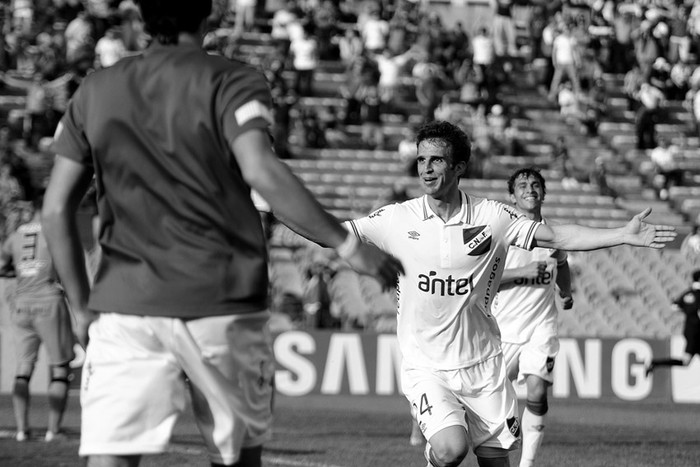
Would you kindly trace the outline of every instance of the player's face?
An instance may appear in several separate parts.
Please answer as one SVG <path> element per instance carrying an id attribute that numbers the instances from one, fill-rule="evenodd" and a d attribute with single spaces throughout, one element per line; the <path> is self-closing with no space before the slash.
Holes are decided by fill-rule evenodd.
<path id="1" fill-rule="evenodd" d="M 539 213 L 544 197 L 543 187 L 536 177 L 531 176 L 522 175 L 515 179 L 514 188 L 514 193 L 510 195 L 511 202 L 522 212 L 535 212 Z"/>
<path id="2" fill-rule="evenodd" d="M 455 163 L 454 159 L 451 153 L 451 149 L 445 142 L 438 140 L 424 140 L 418 145 L 417 154 L 417 167 L 420 183 L 425 193 L 434 198 L 439 199 L 445 198 L 457 189 L 460 175 L 464 172 L 466 164 L 462 162 Z"/>

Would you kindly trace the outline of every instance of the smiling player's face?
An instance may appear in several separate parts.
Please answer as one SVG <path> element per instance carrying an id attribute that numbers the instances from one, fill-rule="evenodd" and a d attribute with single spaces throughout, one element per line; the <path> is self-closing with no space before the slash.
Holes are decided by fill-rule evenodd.
<path id="1" fill-rule="evenodd" d="M 438 140 L 424 140 L 418 145 L 417 156 L 417 167 L 420 183 L 425 193 L 436 199 L 443 199 L 448 197 L 458 186 L 459 178 L 464 172 L 466 163 L 462 162 L 455 162 L 451 148 L 445 142 Z"/>
<path id="2" fill-rule="evenodd" d="M 514 193 L 510 195 L 511 202 L 521 211 L 526 213 L 539 212 L 544 200 L 544 190 L 539 180 L 533 176 L 520 175 L 516 179 L 513 186 Z"/>

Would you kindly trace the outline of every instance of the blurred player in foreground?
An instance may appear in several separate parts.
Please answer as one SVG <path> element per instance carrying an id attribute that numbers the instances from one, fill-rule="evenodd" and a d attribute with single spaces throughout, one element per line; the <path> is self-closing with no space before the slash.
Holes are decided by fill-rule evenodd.
<path id="1" fill-rule="evenodd" d="M 552 383 L 552 372 L 559 347 L 557 316 L 556 293 L 561 296 L 564 310 L 573 307 L 570 275 L 566 251 L 549 248 L 535 248 L 528 250 L 512 245 L 508 251 L 499 291 L 494 300 L 492 310 L 501 331 L 502 346 L 508 378 L 514 382 L 526 381 L 527 397 L 522 419 L 522 449 L 520 467 L 531 467 L 544 434 L 545 416 L 548 410 L 547 390 Z M 517 170 L 507 182 L 510 199 L 514 206 L 529 219 L 544 224 L 548 223 L 540 214 L 546 191 L 545 181 L 539 170 L 531 168 Z"/>
<path id="2" fill-rule="evenodd" d="M 274 364 L 269 326 L 267 247 L 259 215 L 251 199 L 251 187 L 267 201 L 278 218 L 307 237 L 332 248 L 357 271 L 373 275 L 386 286 L 393 285 L 402 268 L 398 261 L 373 246 L 363 245 L 323 208 L 273 151 L 268 133 L 272 122 L 270 92 L 263 74 L 242 63 L 207 54 L 200 45 L 212 3 L 206 0 L 137 0 L 153 43 L 140 55 L 129 57 L 87 76 L 76 91 L 56 132 L 53 150 L 57 153 L 43 209 L 48 243 L 76 320 L 76 332 L 81 343 L 87 345 L 81 390 L 82 417 L 80 455 L 88 457 L 87 466 L 138 466 L 142 455 L 166 451 L 174 424 L 185 407 L 189 390 L 196 419 L 213 465 L 260 466 L 262 445 L 271 435 Z M 75 214 L 94 174 L 96 180 L 101 258 L 90 292 Z"/>
<path id="3" fill-rule="evenodd" d="M 671 227 L 646 224 L 643 219 L 650 213 L 649 209 L 633 217 L 623 228 L 599 229 L 575 225 L 549 225 L 533 221 L 503 203 L 476 197 L 462 191 L 457 187 L 470 159 L 471 141 L 462 130 L 448 122 L 434 121 L 421 127 L 417 135 L 417 162 L 419 182 L 426 195 L 400 203 L 382 207 L 367 216 L 347 223 L 362 241 L 373 243 L 401 260 L 406 272 L 398 278 L 397 336 L 402 354 L 401 388 L 412 406 L 412 412 L 427 440 L 425 454 L 431 466 L 458 466 L 472 446 L 481 467 L 509 466 L 509 451 L 518 445 L 520 432 L 515 391 L 506 376 L 498 326 L 491 312 L 491 303 L 499 287 L 509 246 L 514 245 L 527 250 L 538 247 L 566 250 L 588 250 L 623 244 L 660 248 L 677 236 Z"/>
<path id="4" fill-rule="evenodd" d="M 685 291 L 680 296 L 673 304 L 673 310 L 684 313 L 686 317 L 684 327 L 683 334 L 686 341 L 686 346 L 685 353 L 682 359 L 667 358 L 661 359 L 653 359 L 646 369 L 647 376 L 660 366 L 687 366 L 696 355 L 700 355 L 700 270 L 695 270 L 692 274 L 692 284 L 690 289 Z"/>
<path id="5" fill-rule="evenodd" d="M 75 340 L 72 329 L 70 314 L 49 253 L 41 224 L 42 189 L 35 194 L 33 218 L 28 222 L 23 224 L 5 241 L 0 252 L 0 272 L 6 273 L 13 268 L 17 280 L 13 306 L 11 310 L 11 321 L 17 359 L 16 373 L 12 399 L 17 428 L 16 441 L 26 441 L 30 436 L 28 421 L 30 397 L 29 384 L 37 361 L 40 345 L 44 345 L 50 368 L 50 380 L 48 389 L 49 409 L 47 430 L 44 437 L 45 441 L 52 441 L 61 437 L 60 430 L 62 420 L 66 407 L 70 372 L 69 363 L 74 357 L 73 347 Z"/>

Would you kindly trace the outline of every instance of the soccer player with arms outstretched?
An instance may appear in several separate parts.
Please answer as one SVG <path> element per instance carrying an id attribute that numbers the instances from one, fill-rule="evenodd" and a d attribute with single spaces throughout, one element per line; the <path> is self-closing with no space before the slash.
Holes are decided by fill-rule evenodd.
<path id="1" fill-rule="evenodd" d="M 527 389 L 527 399 L 521 422 L 522 434 L 522 448 L 520 467 L 531 467 L 544 434 L 545 416 L 548 410 L 547 390 L 552 383 L 552 372 L 559 347 L 557 316 L 556 293 L 561 296 L 564 310 L 573 307 L 571 292 L 571 281 L 566 251 L 549 248 L 524 249 L 513 245 L 508 251 L 499 291 L 494 300 L 492 310 L 500 328 L 507 375 L 510 380 L 520 382 L 525 381 Z M 516 209 L 529 219 L 540 223 L 548 224 L 540 213 L 546 192 L 545 180 L 537 168 L 525 168 L 514 172 L 507 183 L 510 199 Z"/>
<path id="2" fill-rule="evenodd" d="M 643 220 L 650 213 L 649 209 L 633 217 L 623 228 L 597 229 L 573 224 L 555 226 L 532 221 L 506 204 L 469 195 L 458 188 L 459 178 L 465 174 L 471 151 L 469 138 L 461 129 L 447 122 L 435 121 L 420 127 L 417 136 L 417 164 L 420 184 L 426 195 L 397 204 L 388 205 L 347 224 L 361 240 L 373 243 L 401 260 L 406 272 L 398 278 L 397 336 L 403 359 L 401 377 L 402 389 L 427 440 L 425 454 L 431 467 L 458 466 L 472 447 L 481 467 L 509 466 L 509 451 L 518 445 L 520 431 L 515 392 L 506 375 L 498 326 L 490 307 L 500 285 L 509 246 L 514 245 L 524 249 L 539 247 L 567 250 L 588 250 L 623 244 L 660 248 L 676 236 L 672 227 L 646 224 Z"/>

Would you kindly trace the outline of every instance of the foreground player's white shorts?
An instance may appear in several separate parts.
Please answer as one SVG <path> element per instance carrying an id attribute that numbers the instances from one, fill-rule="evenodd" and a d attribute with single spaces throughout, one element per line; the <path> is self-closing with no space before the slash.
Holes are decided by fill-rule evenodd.
<path id="1" fill-rule="evenodd" d="M 172 318 L 103 313 L 91 326 L 89 332 L 90 339 L 82 372 L 81 393 L 82 417 L 80 455 L 128 455 L 161 453 L 167 448 L 173 427 L 179 415 L 185 409 L 188 389 L 196 419 L 212 462 L 226 464 L 236 463 L 241 447 L 259 446 L 271 437 L 272 401 L 274 366 L 271 335 L 268 328 L 269 313 L 265 311 L 254 314 L 203 318 L 185 321 Z"/>
<path id="2" fill-rule="evenodd" d="M 555 335 L 541 335 L 535 334 L 530 340 L 521 344 L 502 342 L 502 349 L 506 364 L 508 378 L 512 381 L 522 383 L 525 379 L 527 375 L 535 375 L 551 384 L 553 383 L 553 371 L 555 358 L 559 350 L 559 338 Z"/>
<path id="3" fill-rule="evenodd" d="M 428 440 L 439 431 L 451 426 L 461 426 L 465 428 L 472 450 L 481 445 L 514 450 L 519 444 L 520 423 L 518 418 L 517 399 L 512 385 L 507 379 L 502 354 L 465 369 L 443 371 L 420 368 L 411 368 L 404 363 L 402 370 L 402 389 L 411 405 L 412 414 L 417 421 L 424 435 Z"/>

